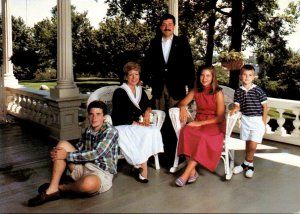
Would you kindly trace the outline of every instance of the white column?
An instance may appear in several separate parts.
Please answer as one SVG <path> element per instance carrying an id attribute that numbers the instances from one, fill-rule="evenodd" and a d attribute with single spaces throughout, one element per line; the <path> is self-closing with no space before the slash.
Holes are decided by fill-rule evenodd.
<path id="1" fill-rule="evenodd" d="M 176 35 L 178 35 L 178 27 L 179 23 L 178 16 L 178 0 L 169 0 L 168 4 L 169 3 L 168 7 L 169 5 L 169 13 L 173 15 L 175 17 L 176 23 L 174 31 L 175 36 Z"/>
<path id="2" fill-rule="evenodd" d="M 79 90 L 74 82 L 73 73 L 72 50 L 72 44 L 71 21 L 71 7 L 70 0 L 57 0 L 58 27 L 57 40 L 58 44 L 57 45 L 57 84 L 54 89 L 50 89 L 50 97 L 54 99 L 58 99 L 71 98 L 79 97 Z"/>
<path id="3" fill-rule="evenodd" d="M 2 70 L 0 66 L 0 125 L 1 123 L 6 121 L 6 111 L 5 98 L 5 94 L 4 81 L 2 73 Z"/>
<path id="4" fill-rule="evenodd" d="M 57 40 L 58 40 L 57 49 L 57 84 L 54 88 L 50 89 L 50 97 L 48 101 L 53 117 L 53 123 L 50 128 L 51 134 L 52 137 L 60 140 L 64 139 L 67 140 L 80 138 L 81 134 L 81 127 L 79 127 L 78 116 L 79 107 L 81 104 L 79 90 L 74 81 L 73 75 L 72 50 L 71 18 L 71 7 L 70 0 L 57 0 L 58 29 Z"/>
<path id="5" fill-rule="evenodd" d="M 11 8 L 10 6 L 11 0 L 2 0 L 2 42 L 3 48 L 2 46 L 3 52 L 3 57 L 2 74 L 5 88 L 7 86 L 11 87 L 18 86 L 18 81 L 15 77 L 13 73 L 13 65 L 10 60 L 11 57 L 13 52 L 12 45 L 12 27 L 11 12 Z"/>

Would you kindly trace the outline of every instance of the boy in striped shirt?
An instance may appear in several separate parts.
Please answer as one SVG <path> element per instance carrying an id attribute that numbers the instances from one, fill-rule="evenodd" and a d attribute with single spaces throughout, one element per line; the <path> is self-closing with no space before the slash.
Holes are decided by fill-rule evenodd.
<path id="1" fill-rule="evenodd" d="M 240 165 L 235 167 L 233 171 L 234 175 L 245 171 L 245 176 L 248 178 L 252 178 L 254 173 L 254 167 L 253 163 L 254 155 L 256 151 L 257 143 L 261 143 L 265 132 L 265 127 L 267 120 L 267 114 L 268 110 L 267 101 L 267 97 L 264 91 L 258 86 L 252 83 L 255 77 L 255 68 L 251 65 L 244 65 L 241 69 L 240 78 L 242 86 L 235 91 L 234 98 L 234 106 L 230 113 L 232 114 L 238 111 L 241 111 L 242 115 L 241 119 L 240 136 L 241 139 L 246 141 L 246 151 L 245 158 L 244 162 Z"/>

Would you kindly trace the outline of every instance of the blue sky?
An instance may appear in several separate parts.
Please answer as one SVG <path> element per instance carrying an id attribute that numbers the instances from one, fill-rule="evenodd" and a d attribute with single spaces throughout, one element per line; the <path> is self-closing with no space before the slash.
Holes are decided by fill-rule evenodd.
<path id="1" fill-rule="evenodd" d="M 32 26 L 37 22 L 42 20 L 47 17 L 51 17 L 51 11 L 50 13 L 51 8 L 57 4 L 57 0 L 11 0 L 11 7 L 12 15 L 17 16 L 21 16 L 24 20 L 27 25 Z M 81 12 L 88 11 L 88 17 L 91 23 L 95 27 L 97 27 L 99 22 L 104 18 L 106 14 L 107 6 L 103 0 L 98 0 L 97 2 L 94 0 L 71 0 L 71 4 L 75 6 L 77 11 Z M 289 41 L 289 46 L 293 48 L 295 51 L 300 50 L 300 40 L 299 42 L 300 34 L 300 23 L 297 27 L 295 33 L 287 37 Z M 287 7 L 288 3 L 293 0 L 278 0 L 280 6 L 282 10 Z"/>

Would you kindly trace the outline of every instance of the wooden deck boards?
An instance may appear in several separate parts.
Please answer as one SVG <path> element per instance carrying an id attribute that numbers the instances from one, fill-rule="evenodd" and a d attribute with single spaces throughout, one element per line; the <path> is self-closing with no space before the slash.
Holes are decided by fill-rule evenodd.
<path id="1" fill-rule="evenodd" d="M 300 168 L 295 162 L 300 154 L 300 147 L 267 141 L 263 143 L 278 148 L 271 150 L 266 149 L 257 151 L 261 156 L 255 158 L 255 176 L 250 180 L 241 175 L 235 175 L 231 181 L 223 181 L 224 169 L 221 161 L 215 173 L 211 173 L 199 166 L 200 177 L 196 183 L 180 188 L 174 186 L 174 181 L 181 173 L 170 174 L 167 169 L 163 167 L 159 171 L 150 167 L 148 184 L 137 183 L 129 173 L 130 166 L 123 160 L 119 162 L 119 173 L 114 179 L 113 188 L 104 194 L 89 198 L 66 197 L 60 200 L 47 203 L 41 206 L 32 208 L 26 206 L 27 200 L 37 194 L 37 186 L 49 180 L 51 163 L 48 155 L 51 148 L 56 142 L 46 137 L 43 131 L 32 125 L 25 123 L 18 123 L 7 125 L 0 125 L 0 213 L 144 213 L 148 212 L 171 213 L 214 213 L 218 212 L 227 213 L 261 213 L 265 212 L 272 213 L 294 213 L 300 211 Z M 290 163 L 277 162 L 262 157 L 265 153 L 277 155 L 282 154 L 296 158 Z M 243 151 L 238 150 L 236 154 L 236 162 L 238 163 L 243 160 Z"/>

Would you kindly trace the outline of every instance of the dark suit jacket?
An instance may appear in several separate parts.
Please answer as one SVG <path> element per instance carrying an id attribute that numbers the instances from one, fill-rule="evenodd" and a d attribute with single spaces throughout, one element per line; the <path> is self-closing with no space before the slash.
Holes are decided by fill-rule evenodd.
<path id="1" fill-rule="evenodd" d="M 187 39 L 183 37 L 179 37 L 174 35 L 171 48 L 169 57 L 167 63 L 165 63 L 163 55 L 161 41 L 161 37 L 157 37 L 152 40 L 149 47 L 148 51 L 146 53 L 145 60 L 143 66 L 144 77 L 143 80 L 145 85 L 147 84 L 152 87 L 152 94 L 154 99 L 158 99 L 161 98 L 163 87 L 165 83 L 171 97 L 176 100 L 180 100 L 184 98 L 186 94 L 185 86 L 188 86 L 189 89 L 193 88 L 194 84 L 195 76 L 195 72 L 191 50 L 190 46 Z"/>

